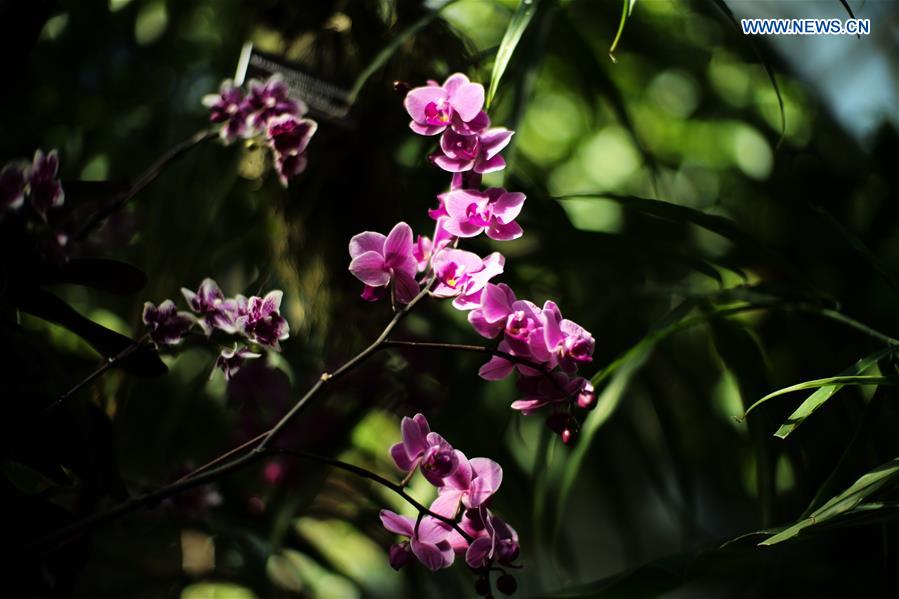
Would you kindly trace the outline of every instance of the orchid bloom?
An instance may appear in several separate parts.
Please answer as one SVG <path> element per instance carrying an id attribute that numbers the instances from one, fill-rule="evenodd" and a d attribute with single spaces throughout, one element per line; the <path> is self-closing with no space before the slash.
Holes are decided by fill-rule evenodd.
<path id="1" fill-rule="evenodd" d="M 418 271 L 421 272 L 425 271 L 430 263 L 431 258 L 438 252 L 455 241 L 456 237 L 449 232 L 446 228 L 447 217 L 435 217 L 436 221 L 433 239 L 419 235 L 413 247 L 413 256 L 418 263 Z"/>
<path id="2" fill-rule="evenodd" d="M 412 229 L 404 222 L 399 222 L 387 236 L 376 232 L 366 231 L 353 237 L 349 244 L 349 252 L 352 259 L 349 268 L 350 272 L 365 285 L 362 297 L 370 301 L 379 299 L 381 290 L 392 282 L 396 301 L 401 304 L 409 303 L 419 292 L 419 283 L 414 279 L 418 269 L 418 261 L 413 254 Z"/>
<path id="3" fill-rule="evenodd" d="M 264 82 L 257 80 L 250 81 L 248 93 L 245 100 L 248 127 L 255 131 L 262 131 L 268 124 L 271 119 L 287 114 L 298 116 L 304 115 L 308 110 L 305 104 L 289 97 L 289 90 L 283 79 L 278 75 L 274 75 Z"/>
<path id="4" fill-rule="evenodd" d="M 520 238 L 523 232 L 515 220 L 521 211 L 525 198 L 524 193 L 508 192 L 502 188 L 490 188 L 485 191 L 458 189 L 443 194 L 443 204 L 448 217 L 445 226 L 448 232 L 459 237 L 473 237 L 484 231 L 489 238 L 500 241 Z"/>
<path id="5" fill-rule="evenodd" d="M 59 162 L 57 151 L 53 150 L 46 154 L 40 150 L 36 150 L 29 175 L 29 192 L 31 204 L 39 216 L 46 222 L 48 209 L 62 206 L 64 200 L 64 191 L 57 177 Z"/>
<path id="6" fill-rule="evenodd" d="M 304 170 L 307 164 L 306 149 L 318 126 L 316 122 L 310 119 L 297 117 L 289 113 L 284 113 L 269 120 L 266 127 L 266 136 L 269 146 L 273 149 L 275 160 L 275 167 L 282 185 L 286 187 L 289 180 Z"/>
<path id="7" fill-rule="evenodd" d="M 561 313 L 556 304 L 548 300 L 544 305 L 543 314 L 545 346 L 553 355 L 564 371 L 575 372 L 579 364 L 592 361 L 595 342 L 591 334 L 582 327 L 572 321 L 562 318 Z"/>
<path id="8" fill-rule="evenodd" d="M 487 458 L 480 457 L 469 460 L 461 451 L 456 450 L 458 464 L 454 472 L 443 480 L 443 485 L 438 488 L 438 496 L 432 504 L 430 508 L 432 512 L 450 518 L 455 517 L 460 505 L 470 509 L 477 508 L 486 502 L 500 487 L 502 480 L 502 467 L 494 461 Z"/>
<path id="9" fill-rule="evenodd" d="M 458 457 L 453 447 L 438 434 L 430 431 L 429 425 L 425 417 L 419 413 L 412 418 L 404 417 L 401 424 L 402 436 L 403 440 L 390 448 L 390 454 L 398 468 L 406 472 L 410 472 L 418 467 L 426 479 L 436 486 L 441 486 L 445 478 L 454 472 L 458 464 Z"/>
<path id="10" fill-rule="evenodd" d="M 216 282 L 210 278 L 205 278 L 195 292 L 183 287 L 181 291 L 190 308 L 198 317 L 198 323 L 207 336 L 211 335 L 214 329 L 219 329 L 227 333 L 232 333 L 236 330 L 233 316 L 226 308 L 224 295 Z"/>
<path id="11" fill-rule="evenodd" d="M 463 130 L 467 130 L 466 125 L 477 119 L 482 122 L 487 117 L 482 112 L 485 96 L 482 84 L 471 83 L 465 74 L 457 73 L 452 75 L 441 85 L 433 81 L 426 86 L 415 88 L 408 92 L 403 103 L 411 119 L 410 127 L 413 131 L 422 135 L 432 136 L 441 133 L 450 125 L 458 126 Z"/>
<path id="12" fill-rule="evenodd" d="M 501 170 L 507 166 L 504 159 L 499 153 L 510 143 L 513 132 L 501 127 L 487 129 L 483 132 L 466 134 L 460 133 L 453 129 L 447 129 L 441 137 L 439 151 L 431 155 L 430 159 L 443 170 L 453 173 L 472 171 L 479 174 L 484 174 Z"/>
<path id="13" fill-rule="evenodd" d="M 215 362 L 215 368 L 221 370 L 224 374 L 226 380 L 230 380 L 240 369 L 247 360 L 261 357 L 262 354 L 253 352 L 248 347 L 238 347 L 236 343 L 233 348 L 223 348 L 220 353 Z"/>
<path id="14" fill-rule="evenodd" d="M 518 300 L 509 286 L 504 284 L 488 284 L 482 293 L 479 306 L 469 316 L 469 321 L 478 333 L 489 338 L 496 337 L 500 332 L 504 333 L 504 343 L 510 353 L 540 362 L 546 361 L 550 354 L 545 347 L 540 309 L 530 301 Z"/>
<path id="15" fill-rule="evenodd" d="M 0 208 L 15 210 L 19 209 L 23 205 L 28 183 L 28 168 L 27 163 L 13 162 L 5 165 L 0 172 Z"/>
<path id="16" fill-rule="evenodd" d="M 246 336 L 251 342 L 280 351 L 280 341 L 287 339 L 289 335 L 289 326 L 286 320 L 280 315 L 279 311 L 284 292 L 275 289 L 262 298 L 254 296 L 247 300 L 245 312 L 236 317 L 235 323 L 237 330 Z"/>
<path id="17" fill-rule="evenodd" d="M 468 510 L 460 526 L 475 539 L 468 546 L 465 557 L 466 562 L 472 569 L 479 569 L 487 567 L 492 564 L 494 560 L 505 565 L 512 563 L 518 557 L 520 550 L 518 535 L 516 531 L 503 520 L 489 511 L 483 505 L 477 510 Z"/>
<path id="18" fill-rule="evenodd" d="M 223 81 L 218 94 L 209 94 L 203 97 L 202 104 L 210 110 L 210 123 L 225 123 L 220 130 L 221 139 L 227 144 L 244 135 L 247 130 L 246 123 L 248 112 L 248 106 L 245 101 L 243 90 L 234 84 L 231 79 Z"/>
<path id="19" fill-rule="evenodd" d="M 447 248 L 437 253 L 432 259 L 432 264 L 437 281 L 432 293 L 437 297 L 454 297 L 453 304 L 457 309 L 466 310 L 476 308 L 480 303 L 481 292 L 490 280 L 503 272 L 505 258 L 496 251 L 483 259 L 473 253 L 461 250 Z"/>
<path id="20" fill-rule="evenodd" d="M 512 409 L 518 410 L 527 415 L 542 407 L 553 403 L 564 402 L 575 396 L 579 397 L 583 393 L 589 395 L 592 391 L 592 385 L 582 377 L 571 378 L 563 372 L 555 371 L 548 375 L 532 376 L 522 376 L 517 383 L 518 389 L 525 395 L 511 404 Z"/>
<path id="21" fill-rule="evenodd" d="M 150 302 L 145 302 L 142 317 L 143 324 L 147 325 L 149 337 L 158 348 L 176 345 L 181 342 L 195 322 L 194 316 L 187 312 L 178 311 L 174 302 L 170 300 L 165 300 L 157 306 Z"/>
<path id="22" fill-rule="evenodd" d="M 455 558 L 455 553 L 448 539 L 453 530 L 451 526 L 435 518 L 428 516 L 421 518 L 419 522 L 412 518 L 400 515 L 388 510 L 381 510 L 380 517 L 383 525 L 388 531 L 401 536 L 407 537 L 409 541 L 391 546 L 390 552 L 390 562 L 392 567 L 399 569 L 409 561 L 409 553 L 414 556 L 431 571 L 435 571 L 451 566 Z"/>

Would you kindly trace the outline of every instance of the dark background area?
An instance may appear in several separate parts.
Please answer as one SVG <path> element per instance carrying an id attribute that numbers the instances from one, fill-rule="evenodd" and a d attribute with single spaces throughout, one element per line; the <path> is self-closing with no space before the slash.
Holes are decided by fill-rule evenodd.
<path id="1" fill-rule="evenodd" d="M 741 535 L 785 527 L 899 453 L 897 392 L 890 385 L 845 387 L 785 440 L 772 435 L 811 390 L 771 400 L 743 422 L 735 418 L 766 393 L 803 381 L 833 376 L 886 342 L 839 319 L 842 314 L 886 335 L 899 336 L 899 223 L 897 79 L 899 6 L 886 0 L 849 3 L 857 16 L 873 19 L 871 36 L 778 39 L 742 36 L 715 1 L 638 0 L 612 62 L 607 52 L 620 22 L 620 1 L 542 1 L 510 64 L 490 113 L 494 123 L 517 130 L 503 175 L 488 180 L 529 196 L 521 217 L 524 238 L 499 245 L 479 237 L 468 249 L 507 254 L 504 282 L 537 304 L 551 298 L 598 339 L 590 376 L 626 356 L 599 386 L 600 400 L 574 450 L 548 434 L 539 415 L 523 417 L 508 408 L 517 395 L 513 382 L 488 383 L 477 377 L 481 355 L 387 351 L 319 398 L 285 436 L 294 445 L 396 476 L 386 449 L 399 438 L 399 417 L 425 412 L 434 428 L 470 456 L 489 456 L 504 466 L 504 482 L 492 505 L 521 535 L 523 571 L 516 572 L 522 596 L 677 596 L 890 595 L 896 581 L 895 479 L 864 501 L 878 506 L 815 528 L 775 547 L 758 547 L 766 535 Z M 114 368 L 46 419 L 35 414 L 96 368 L 101 356 L 71 330 L 19 311 L 9 265 L 26 254 L 16 239 L 3 239 L 2 358 L 4 543 L 17 550 L 5 565 L 36 596 L 119 597 L 453 597 L 473 595 L 472 578 L 463 565 L 433 575 L 415 564 L 397 574 L 389 568 L 379 508 L 404 509 L 388 492 L 340 472 L 286 461 L 251 469 L 117 522 L 42 559 L 19 552 L 29 541 L 150 487 L 160 486 L 269 427 L 318 377 L 365 347 L 391 317 L 389 304 L 362 302 L 358 282 L 348 272 L 347 240 L 361 230 L 387 231 L 399 219 L 430 235 L 427 213 L 449 178 L 426 160 L 432 140 L 411 134 L 394 80 L 416 85 L 460 71 L 485 84 L 515 1 L 459 0 L 410 36 L 407 31 L 438 4 L 410 0 L 216 1 L 0 1 L 2 162 L 58 147 L 67 202 L 55 225 L 69 228 L 173 146 L 208 125 L 200 99 L 232 75 L 244 41 L 294 62 L 324 80 L 349 89 L 377 54 L 402 35 L 387 63 L 364 82 L 347 124 L 323 120 L 310 146 L 308 169 L 283 190 L 258 148 L 209 142 L 187 154 L 93 235 L 70 246 L 71 255 L 128 261 L 146 273 L 146 287 L 125 295 L 74 285 L 47 286 L 87 318 L 131 338 L 140 336 L 142 302 L 175 299 L 209 275 L 229 294 L 280 288 L 292 334 L 279 355 L 246 369 L 229 384 L 208 377 L 216 354 L 190 344 L 166 361 L 168 374 L 148 379 Z M 427 300 L 404 323 L 399 338 L 464 343 L 482 342 L 450 304 Z M 839 0 L 727 3 L 736 16 L 848 17 Z M 787 121 L 783 132 L 777 95 L 763 65 L 775 71 Z M 893 357 L 879 363 L 882 376 L 896 375 Z M 842 49 L 823 65 L 830 43 Z"/>

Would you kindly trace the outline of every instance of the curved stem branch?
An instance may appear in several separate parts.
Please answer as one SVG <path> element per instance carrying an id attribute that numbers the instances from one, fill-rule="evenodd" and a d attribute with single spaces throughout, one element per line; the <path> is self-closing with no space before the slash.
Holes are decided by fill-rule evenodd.
<path id="1" fill-rule="evenodd" d="M 364 468 L 335 459 L 300 451 L 272 448 L 265 453 L 283 455 L 317 462 L 346 471 L 379 484 L 399 495 L 407 502 L 418 510 L 420 515 L 426 515 L 441 521 L 451 526 L 464 538 L 470 543 L 474 539 L 463 530 L 454 519 L 443 516 L 432 511 L 420 503 L 407 493 L 402 485 L 393 482 L 386 478 Z"/>
<path id="2" fill-rule="evenodd" d="M 189 472 L 174 482 L 177 483 L 193 478 L 223 462 L 247 449 L 257 443 L 267 435 L 269 431 L 266 431 L 243 443 L 220 455 L 203 465 Z"/>
<path id="3" fill-rule="evenodd" d="M 385 347 L 388 336 L 405 317 L 430 291 L 433 281 L 429 281 L 418 294 L 405 306 L 399 310 L 377 338 L 371 344 L 332 373 L 323 373 L 319 379 L 291 409 L 266 435 L 257 446 L 254 451 L 261 452 L 271 443 L 283 428 L 301 411 L 308 401 L 312 399 L 325 387 L 351 371 Z"/>
<path id="4" fill-rule="evenodd" d="M 173 147 L 155 162 L 135 180 L 129 188 L 119 194 L 106 206 L 98 210 L 73 236 L 74 240 L 81 241 L 94 229 L 110 216 L 124 207 L 131 199 L 155 180 L 161 173 L 163 169 L 184 155 L 190 150 L 204 142 L 217 136 L 217 132 L 211 129 L 204 129 L 199 131 L 186 140 Z"/>
<path id="5" fill-rule="evenodd" d="M 413 308 L 428 294 L 433 283 L 432 278 L 424 286 L 419 294 L 405 306 L 397 312 L 375 341 L 332 373 L 323 373 L 319 379 L 297 402 L 286 415 L 271 428 L 255 438 L 232 449 L 172 483 L 154 491 L 122 503 L 106 511 L 80 520 L 36 542 L 34 548 L 45 550 L 86 533 L 104 524 L 142 508 L 189 489 L 209 483 L 226 474 L 249 465 L 271 453 L 267 450 L 268 446 L 291 420 L 301 411 L 303 407 L 329 384 L 347 374 L 384 348 L 388 336 Z M 258 442 L 254 449 L 230 461 L 225 460 Z"/>
<path id="6" fill-rule="evenodd" d="M 266 454 L 250 452 L 232 461 L 194 477 L 182 480 L 123 502 L 108 510 L 83 519 L 63 528 L 52 534 L 37 541 L 31 548 L 38 551 L 48 551 L 84 534 L 141 508 L 156 505 L 162 500 L 190 489 L 208 484 L 224 475 L 248 466 L 263 458 Z"/>
<path id="7" fill-rule="evenodd" d="M 102 375 L 121 361 L 129 356 L 142 346 L 148 338 L 148 334 L 144 334 L 117 354 L 109 357 L 95 370 L 39 412 L 37 416 L 39 419 L 45 417 L 54 411 L 67 400 L 83 388 Z"/>
<path id="8" fill-rule="evenodd" d="M 445 343 L 437 342 L 426 342 L 395 340 L 387 340 L 382 344 L 386 347 L 404 347 L 422 349 L 433 349 L 452 350 L 491 355 L 500 357 L 514 363 L 524 365 L 547 374 L 550 374 L 544 365 L 529 359 L 514 355 L 500 350 L 478 345 Z"/>

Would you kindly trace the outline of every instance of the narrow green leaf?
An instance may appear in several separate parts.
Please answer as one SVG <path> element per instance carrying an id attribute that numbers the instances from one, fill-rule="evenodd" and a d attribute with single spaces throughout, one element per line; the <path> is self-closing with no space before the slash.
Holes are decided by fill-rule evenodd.
<path id="1" fill-rule="evenodd" d="M 490 106 L 494 97 L 501 79 L 521 38 L 535 13 L 539 0 L 520 0 L 519 5 L 512 17 L 499 46 L 496 56 L 486 99 L 486 108 Z"/>
<path id="2" fill-rule="evenodd" d="M 826 223 L 840 234 L 858 255 L 863 260 L 896 292 L 899 293 L 899 280 L 884 267 L 880 261 L 858 236 L 851 231 L 836 218 L 821 206 L 811 205 L 811 207 Z"/>
<path id="3" fill-rule="evenodd" d="M 768 308 L 766 304 L 751 304 L 736 306 L 718 306 L 707 309 L 704 313 L 696 316 L 688 316 L 697 305 L 694 300 L 685 300 L 666 315 L 653 331 L 619 357 L 594 375 L 590 382 L 597 388 L 608 379 L 607 385 L 599 395 L 596 406 L 585 421 L 581 430 L 578 443 L 568 456 L 564 464 L 564 470 L 558 478 L 555 503 L 554 527 L 557 532 L 565 511 L 568 497 L 592 442 L 597 432 L 609 419 L 620 404 L 632 378 L 647 361 L 656 345 L 664 339 L 678 332 L 706 322 L 713 315 L 724 317 L 743 312 Z"/>
<path id="4" fill-rule="evenodd" d="M 797 391 L 827 387 L 853 385 L 892 385 L 899 384 L 899 376 L 835 376 L 826 378 L 807 381 L 781 389 L 766 396 L 760 401 L 767 400 L 778 396 Z"/>
<path id="5" fill-rule="evenodd" d="M 819 389 L 805 400 L 791 417 L 791 419 L 804 412 L 803 419 L 820 407 L 826 401 L 846 384 L 878 384 L 876 383 L 853 383 L 846 379 L 857 379 L 884 378 L 882 377 L 863 377 L 859 376 L 886 356 L 899 352 L 899 347 L 894 346 L 873 353 L 857 361 L 834 377 L 809 381 L 778 390 L 765 396 L 751 405 L 743 415 L 743 419 L 760 405 L 773 398 L 792 392 L 813 388 Z"/>
<path id="6" fill-rule="evenodd" d="M 780 112 L 781 122 L 781 134 L 777 145 L 778 149 L 785 137 L 786 133 L 786 119 L 784 101 L 772 67 L 764 58 L 756 45 L 752 39 L 752 36 L 744 36 L 747 42 L 766 72 L 774 90 L 777 98 Z M 742 33 L 742 29 L 740 23 L 724 0 L 712 0 L 713 3 L 722 11 L 738 32 Z"/>
<path id="7" fill-rule="evenodd" d="M 73 258 L 59 268 L 49 268 L 39 276 L 42 284 L 69 284 L 80 285 L 113 293 L 125 295 L 135 293 L 140 290 L 146 285 L 147 279 L 146 274 L 136 267 L 127 263 L 115 260 L 99 258 Z"/>
<path id="8" fill-rule="evenodd" d="M 794 411 L 783 425 L 775 432 L 775 436 L 779 438 L 784 439 L 790 434 L 813 412 L 818 409 L 825 399 L 818 403 L 810 402 L 810 398 Z M 856 382 L 844 382 L 841 384 L 862 385 L 899 385 L 899 377 L 893 376 L 888 377 L 855 377 L 860 380 Z M 863 378 L 871 379 L 871 382 L 866 382 L 862 380 Z M 831 393 L 828 398 L 833 394 Z"/>
<path id="9" fill-rule="evenodd" d="M 30 288 L 19 291 L 14 299 L 18 309 L 66 328 L 86 341 L 99 353 L 107 358 L 114 356 L 133 345 L 135 341 L 100 325 L 85 317 L 60 298 L 44 289 Z M 160 376 L 167 371 L 167 367 L 155 352 L 145 347 L 138 347 L 133 353 L 117 362 L 116 366 L 139 376 L 150 377 Z"/>
<path id="10" fill-rule="evenodd" d="M 856 482 L 843 492 L 831 499 L 807 518 L 800 521 L 760 543 L 766 546 L 777 544 L 794 537 L 805 529 L 822 523 L 850 512 L 860 506 L 865 499 L 893 481 L 899 480 L 899 458 L 895 458 L 859 478 Z"/>
<path id="11" fill-rule="evenodd" d="M 614 202 L 626 209 L 636 211 L 649 216 L 670 222 L 692 224 L 717 234 L 737 244 L 745 246 L 752 251 L 766 255 L 771 258 L 782 259 L 738 226 L 736 222 L 723 216 L 710 214 L 685 206 L 662 200 L 604 192 L 580 193 L 553 197 L 557 200 L 583 198 Z"/>
<path id="12" fill-rule="evenodd" d="M 440 0 L 431 3 L 432 9 L 407 28 L 394 37 L 388 45 L 384 47 L 362 71 L 357 78 L 349 93 L 349 102 L 351 103 L 355 101 L 368 79 L 384 65 L 405 42 L 438 17 L 441 11 L 457 0 Z"/>
<path id="13" fill-rule="evenodd" d="M 620 40 L 622 34 L 627 20 L 632 13 L 636 0 L 623 0 L 623 5 L 619 25 L 614 39 L 609 49 L 609 57 L 614 62 L 618 62 L 614 56 L 614 53 Z"/>
<path id="14" fill-rule="evenodd" d="M 844 7 L 851 19 L 855 19 L 855 16 L 847 0 L 839 0 L 840 4 Z M 858 39 L 862 39 L 858 32 L 856 35 Z"/>

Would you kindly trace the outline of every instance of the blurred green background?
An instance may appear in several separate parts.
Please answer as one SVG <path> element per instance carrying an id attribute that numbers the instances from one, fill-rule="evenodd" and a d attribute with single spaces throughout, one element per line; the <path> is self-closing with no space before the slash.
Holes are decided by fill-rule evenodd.
<path id="1" fill-rule="evenodd" d="M 521 534 L 523 570 L 515 572 L 522 596 L 765 596 L 777 590 L 802 596 L 879 594 L 887 590 L 899 539 L 892 509 L 873 521 L 811 531 L 774 548 L 756 547 L 762 535 L 719 546 L 743 534 L 795 523 L 825 484 L 824 500 L 899 453 L 897 393 L 888 386 L 846 388 L 785 440 L 772 434 L 809 392 L 770 401 L 745 422 L 735 420 L 750 404 L 779 387 L 836 374 L 884 343 L 831 317 L 837 311 L 887 334 L 899 334 L 897 263 L 899 256 L 899 97 L 899 3 L 887 0 L 848 2 L 857 16 L 873 20 L 870 37 L 746 38 L 714 1 L 639 0 L 610 59 L 623 3 L 610 0 L 541 0 L 503 79 L 490 114 L 494 123 L 517 130 L 504 172 L 487 180 L 527 194 L 521 240 L 498 244 L 479 238 L 467 247 L 508 255 L 503 281 L 538 304 L 550 298 L 598 339 L 587 377 L 626 355 L 600 387 L 600 403 L 574 450 L 547 436 L 541 415 L 522 417 L 508 409 L 517 392 L 512 382 L 487 383 L 476 376 L 480 355 L 387 351 L 322 396 L 287 433 L 289 443 L 398 477 L 387 455 L 402 416 L 424 412 L 435 429 L 470 456 L 489 456 L 503 465 L 506 479 L 492 506 Z M 361 230 L 387 231 L 399 219 L 430 235 L 427 213 L 449 178 L 426 160 L 432 141 L 410 133 L 394 80 L 417 84 L 461 70 L 487 85 L 498 44 L 518 3 L 511 0 L 289 0 L 0 1 L 3 28 L 2 161 L 58 147 L 63 181 L 128 181 L 173 145 L 207 125 L 200 99 L 233 73 L 244 41 L 295 62 L 322 79 L 349 89 L 380 51 L 399 39 L 389 59 L 362 86 L 349 125 L 323 121 L 310 146 L 308 170 L 282 190 L 259 148 L 209 144 L 196 148 L 73 252 L 128 261 L 148 273 L 145 290 L 126 298 L 69 286 L 53 289 L 84 315 L 124 335 L 139 336 L 141 304 L 179 296 L 209 275 L 228 293 L 282 288 L 291 334 L 281 355 L 247 369 L 230 385 L 209 376 L 215 354 L 192 346 L 167 359 L 168 376 L 144 380 L 113 370 L 4 455 L 5 523 L 27 538 L 169 480 L 266 429 L 324 370 L 333 369 L 373 339 L 390 317 L 389 305 L 361 301 L 359 284 L 347 271 L 347 239 Z M 395 574 L 386 561 L 390 536 L 376 518 L 380 507 L 409 511 L 394 495 L 340 472 L 286 461 L 252 469 L 116 523 L 27 570 L 53 597 L 456 597 L 474 595 L 472 577 L 461 565 L 434 575 L 415 565 Z M 16 329 L 4 336 L 4 401 L 10 421 L 63 392 L 95 368 L 99 356 L 71 332 L 21 314 Z M 430 301 L 408 318 L 397 338 L 479 344 L 480 340 L 450 304 Z M 848 17 L 840 0 L 730 2 L 726 6 L 740 16 Z M 786 118 L 782 136 L 778 98 L 763 65 L 775 71 Z M 898 494 L 886 486 L 880 499 L 889 507 Z M 422 501 L 428 485 L 412 483 Z"/>

